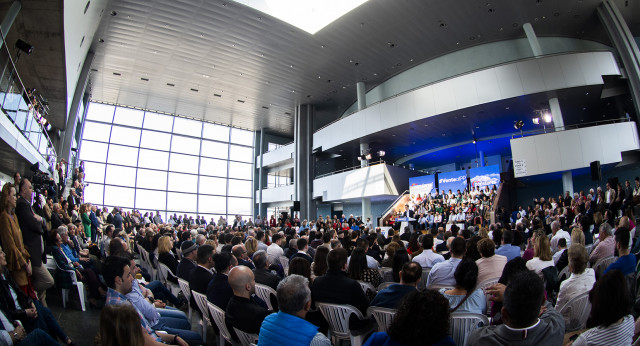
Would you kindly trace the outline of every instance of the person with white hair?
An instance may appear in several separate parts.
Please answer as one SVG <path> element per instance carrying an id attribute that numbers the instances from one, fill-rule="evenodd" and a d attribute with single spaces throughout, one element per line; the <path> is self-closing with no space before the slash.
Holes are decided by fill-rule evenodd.
<path id="1" fill-rule="evenodd" d="M 558 239 L 562 238 L 566 239 L 567 249 L 571 244 L 571 235 L 560 227 L 560 224 L 558 220 L 552 222 L 550 226 L 552 232 L 552 236 L 550 240 L 552 254 L 558 251 Z"/>

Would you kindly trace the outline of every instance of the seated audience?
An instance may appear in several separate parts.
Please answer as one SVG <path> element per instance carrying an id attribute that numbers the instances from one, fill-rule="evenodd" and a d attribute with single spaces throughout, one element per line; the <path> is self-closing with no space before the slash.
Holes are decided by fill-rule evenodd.
<path id="1" fill-rule="evenodd" d="M 513 245 L 514 231 L 512 230 L 506 230 L 502 235 L 502 245 L 494 252 L 498 255 L 506 256 L 507 262 L 516 257 L 520 257 L 520 252 L 521 250 L 519 246 Z"/>
<path id="2" fill-rule="evenodd" d="M 96 337 L 95 345 L 100 346 L 115 346 L 124 345 L 139 346 L 156 344 L 156 341 L 140 327 L 141 322 L 140 317 L 133 307 L 125 304 L 126 305 L 109 305 L 104 307 L 101 312 L 100 317 L 99 333 Z"/>
<path id="3" fill-rule="evenodd" d="M 311 277 L 311 267 L 310 263 L 306 260 L 300 257 L 297 257 L 292 259 L 289 265 L 287 275 L 297 274 L 302 276 L 308 279 L 310 283 L 312 282 Z"/>
<path id="4" fill-rule="evenodd" d="M 165 264 L 169 268 L 170 272 L 167 276 L 167 280 L 175 284 L 178 284 L 176 273 L 177 273 L 178 262 L 175 256 L 171 250 L 173 247 L 173 240 L 168 236 L 165 235 L 158 238 L 158 262 Z"/>
<path id="5" fill-rule="evenodd" d="M 556 304 L 556 309 L 559 310 L 570 300 L 592 289 L 595 282 L 595 271 L 591 268 L 587 268 L 587 253 L 585 247 L 579 244 L 574 244 L 567 250 L 569 261 L 568 267 L 571 274 L 567 279 L 561 282 Z M 568 319 L 568 316 L 565 316 L 565 323 Z"/>
<path id="6" fill-rule="evenodd" d="M 316 253 L 314 257 L 314 261 L 311 266 L 312 278 L 322 276 L 326 274 L 327 268 L 327 257 L 330 250 L 330 246 L 328 247 L 321 245 L 316 249 Z"/>
<path id="7" fill-rule="evenodd" d="M 385 256 L 383 260 L 382 259 L 381 267 L 385 268 L 389 268 L 392 267 L 392 263 L 393 257 L 396 251 L 402 247 L 396 242 L 390 242 L 385 249 Z"/>
<path id="8" fill-rule="evenodd" d="M 269 264 L 267 256 L 266 251 L 262 250 L 254 253 L 253 260 L 256 268 L 253 270 L 255 277 L 256 283 L 265 285 L 270 287 L 276 290 L 281 278 L 277 275 L 273 273 L 269 270 Z"/>
<path id="9" fill-rule="evenodd" d="M 400 249 L 395 252 L 392 265 L 392 273 L 394 281 L 394 282 L 398 282 L 400 281 L 399 274 L 404 264 L 411 261 L 407 251 L 403 248 Z"/>
<path id="10" fill-rule="evenodd" d="M 450 248 L 451 258 L 443 262 L 436 263 L 428 274 L 427 287 L 435 285 L 440 286 L 446 286 L 453 287 L 456 281 L 454 275 L 455 272 L 458 265 L 461 261 L 465 253 L 466 244 L 463 238 L 456 237 L 451 241 Z"/>
<path id="11" fill-rule="evenodd" d="M 132 289 L 133 277 L 130 266 L 130 261 L 125 258 L 114 256 L 110 256 L 106 258 L 103 268 L 103 273 L 104 279 L 108 287 L 106 305 L 113 305 L 128 304 L 134 307 L 127 299 L 125 295 L 129 293 Z M 140 317 L 141 326 L 157 343 L 150 343 L 160 345 L 163 343 L 168 343 L 177 344 L 181 346 L 185 346 L 189 345 L 183 339 L 176 335 L 166 333 L 156 334 L 142 313 L 136 307 L 136 311 Z"/>
<path id="12" fill-rule="evenodd" d="M 615 248 L 615 240 L 613 236 L 613 230 L 611 226 L 607 223 L 602 223 L 600 226 L 598 240 L 593 246 L 593 248 L 589 257 L 589 263 L 594 264 L 600 259 L 608 257 L 614 256 Z"/>
<path id="13" fill-rule="evenodd" d="M 567 246 L 566 239 L 562 238 L 561 237 L 558 241 L 557 246 L 557 250 L 552 256 L 552 258 L 556 267 L 558 267 L 558 263 L 560 259 L 563 255 L 566 256 L 567 254 L 566 255 Z M 559 269 L 562 270 L 563 268 Z"/>
<path id="14" fill-rule="evenodd" d="M 292 255 L 289 259 L 289 261 L 293 260 L 295 258 L 300 257 L 306 260 L 311 264 L 313 262 L 313 258 L 307 253 L 308 249 L 308 243 L 306 239 L 304 238 L 300 238 L 296 240 L 296 242 L 298 251 Z"/>
<path id="15" fill-rule="evenodd" d="M 307 279 L 298 275 L 292 275 L 285 278 L 278 284 L 277 293 L 278 306 L 280 307 L 279 312 L 268 315 L 264 320 L 260 328 L 258 345 L 280 345 L 303 346 L 309 345 L 320 346 L 332 346 L 331 341 L 323 334 L 318 331 L 318 327 L 305 320 L 305 316 L 311 308 L 311 294 L 309 288 L 309 283 Z M 346 254 L 345 252 L 344 261 L 346 266 Z"/>
<path id="16" fill-rule="evenodd" d="M 423 269 L 428 269 L 433 267 L 436 263 L 443 262 L 444 258 L 443 256 L 433 252 L 433 248 L 434 242 L 432 234 L 423 235 L 422 242 L 423 250 L 421 254 L 415 257 L 411 260 L 421 265 Z"/>
<path id="17" fill-rule="evenodd" d="M 372 301 L 370 305 L 375 306 L 389 308 L 396 308 L 405 295 L 416 290 L 417 285 L 421 278 L 422 274 L 422 267 L 418 264 L 414 262 L 408 262 L 403 265 L 402 271 L 400 273 L 400 283 L 391 285 L 386 288 L 379 291 Z"/>
<path id="18" fill-rule="evenodd" d="M 531 260 L 527 261 L 527 268 L 533 271 L 537 274 L 543 279 L 543 274 L 542 272 L 545 268 L 554 266 L 553 258 L 552 257 L 549 243 L 549 239 L 541 232 L 536 234 L 534 241 L 534 256 Z"/>
<path id="19" fill-rule="evenodd" d="M 255 269 L 255 267 L 251 260 L 248 256 L 248 252 L 243 244 L 239 244 L 232 247 L 232 252 L 238 261 L 238 265 L 242 265 L 247 267 L 250 269 Z"/>
<path id="20" fill-rule="evenodd" d="M 441 294 L 434 290 L 428 290 L 421 291 L 414 291 L 406 295 L 399 305 L 396 315 L 387 332 L 378 332 L 373 334 L 366 342 L 363 346 L 422 345 L 455 346 L 453 339 L 449 335 L 450 325 L 449 327 L 450 319 L 449 302 Z"/>
<path id="21" fill-rule="evenodd" d="M 178 265 L 176 274 L 178 278 L 189 281 L 191 271 L 195 269 L 196 267 L 197 252 L 198 246 L 191 241 L 185 241 L 181 244 L 180 248 L 182 252 L 182 259 Z"/>
<path id="22" fill-rule="evenodd" d="M 366 316 L 366 311 L 369 305 L 369 300 L 363 291 L 360 285 L 357 281 L 347 277 L 347 252 L 343 247 L 331 251 L 327 257 L 328 267 L 327 273 L 324 276 L 316 278 L 313 284 L 312 291 L 313 301 L 335 304 L 348 304 L 353 306 Z M 352 315 L 350 319 L 350 329 L 355 330 L 367 328 L 371 323 L 370 319 L 362 321 Z"/>
<path id="23" fill-rule="evenodd" d="M 231 269 L 237 265 L 237 261 L 231 253 L 226 252 L 216 253 L 213 258 L 216 273 L 209 283 L 206 292 L 207 300 L 224 310 L 227 307 L 229 300 L 233 294 L 233 292 L 228 282 L 228 274 Z"/>
<path id="24" fill-rule="evenodd" d="M 265 302 L 255 296 L 255 285 L 254 274 L 248 267 L 239 265 L 231 269 L 229 273 L 229 284 L 233 290 L 233 294 L 226 308 L 226 315 L 225 313 L 226 323 L 230 331 L 234 336 L 233 327 L 245 332 L 251 334 L 258 334 L 262 323 L 265 317 L 271 313 L 267 308 Z"/>
<path id="25" fill-rule="evenodd" d="M 558 251 L 558 241 L 561 239 L 565 239 L 567 246 L 571 245 L 571 236 L 568 232 L 561 228 L 559 221 L 553 221 L 550 226 L 552 232 L 552 236 L 550 240 L 551 252 L 554 253 Z"/>
<path id="26" fill-rule="evenodd" d="M 615 262 L 611 264 L 605 269 L 604 274 L 612 270 L 617 270 L 621 271 L 624 276 L 634 273 L 636 268 L 636 258 L 634 254 L 630 252 L 629 246 L 630 242 L 630 231 L 626 228 L 618 228 L 615 233 L 615 245 L 618 252 L 618 258 Z"/>
<path id="27" fill-rule="evenodd" d="M 611 270 L 597 280 L 589 295 L 589 299 L 592 305 L 590 314 L 591 322 L 597 326 L 590 329 L 579 335 L 577 339 L 573 342 L 573 346 L 594 345 L 631 345 L 634 332 L 634 319 L 631 313 L 631 301 L 626 281 L 621 271 L 617 270 Z"/>
<path id="28" fill-rule="evenodd" d="M 367 254 L 369 251 L 369 241 L 366 239 L 359 238 L 356 242 L 356 248 L 359 248 L 363 250 L 366 255 L 366 260 L 368 268 L 375 269 L 381 268 L 380 267 L 380 263 L 373 257 Z M 347 262 L 348 265 L 350 262 L 351 257 L 348 257 Z"/>
<path id="29" fill-rule="evenodd" d="M 454 273 L 455 283 L 455 287 L 447 291 L 444 287 L 439 291 L 450 301 L 451 312 L 463 312 L 483 314 L 486 312 L 486 300 L 484 292 L 481 288 L 475 289 L 477 282 L 478 268 L 475 262 L 469 259 L 465 259 L 459 263 Z"/>
<path id="30" fill-rule="evenodd" d="M 355 280 L 365 282 L 371 284 L 375 289 L 383 281 L 377 269 L 372 269 L 368 266 L 365 252 L 362 248 L 358 247 L 353 250 L 349 264 L 347 273 L 350 278 Z M 368 291 L 367 293 L 370 299 L 373 299 L 375 292 Z"/>
<path id="31" fill-rule="evenodd" d="M 476 261 L 478 268 L 478 275 L 477 282 L 481 283 L 489 279 L 498 278 L 500 277 L 507 261 L 505 256 L 495 254 L 495 246 L 494 241 L 488 238 L 478 240 L 477 249 L 481 256 L 481 258 Z"/>
<path id="32" fill-rule="evenodd" d="M 503 302 L 501 312 L 503 324 L 499 325 L 486 326 L 472 331 L 467 340 L 467 346 L 502 345 L 508 346 L 515 345 L 561 345 L 564 338 L 564 322 L 562 316 L 553 308 L 549 302 L 545 302 L 544 294 L 545 290 L 543 281 L 538 275 L 530 271 L 525 271 L 517 274 L 510 280 L 508 285 L 498 284 L 492 286 L 488 289 L 488 293 L 494 296 L 494 300 Z M 544 305 L 544 309 L 540 308 Z"/>

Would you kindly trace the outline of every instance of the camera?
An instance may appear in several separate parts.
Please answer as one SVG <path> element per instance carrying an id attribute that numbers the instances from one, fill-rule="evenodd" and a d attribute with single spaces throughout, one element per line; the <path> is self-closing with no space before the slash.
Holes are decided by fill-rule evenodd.
<path id="1" fill-rule="evenodd" d="M 39 162 L 29 167 L 32 173 L 31 182 L 34 192 L 39 194 L 43 194 L 45 190 L 47 191 L 49 196 L 53 196 L 56 192 L 55 187 L 55 183 L 51 177 L 46 173 L 39 170 Z"/>

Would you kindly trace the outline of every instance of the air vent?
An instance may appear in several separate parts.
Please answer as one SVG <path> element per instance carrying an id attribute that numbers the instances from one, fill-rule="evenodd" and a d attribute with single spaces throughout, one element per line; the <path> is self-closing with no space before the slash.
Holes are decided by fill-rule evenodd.
<path id="1" fill-rule="evenodd" d="M 268 111 L 269 107 L 265 106 L 262 106 L 263 109 L 267 109 Z"/>
<path id="2" fill-rule="evenodd" d="M 221 97 L 221 95 L 219 94 L 214 94 L 215 97 Z"/>
<path id="3" fill-rule="evenodd" d="M 172 83 L 166 83 L 167 87 L 168 86 L 174 87 L 176 85 Z"/>
<path id="4" fill-rule="evenodd" d="M 115 72 L 113 72 L 113 75 L 117 76 L 121 76 L 121 73 Z"/>
<path id="5" fill-rule="evenodd" d="M 193 88 L 189 89 L 194 92 L 198 92 L 200 90 Z"/>
<path id="6" fill-rule="evenodd" d="M 291 113 L 290 112 L 286 112 L 283 114 L 287 115 L 291 115 Z"/>

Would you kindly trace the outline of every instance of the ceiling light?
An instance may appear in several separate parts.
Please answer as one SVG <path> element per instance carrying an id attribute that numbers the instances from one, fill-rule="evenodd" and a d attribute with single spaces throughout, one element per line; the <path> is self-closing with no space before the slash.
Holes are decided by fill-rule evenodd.
<path id="1" fill-rule="evenodd" d="M 524 126 L 524 122 L 521 120 L 519 120 L 514 123 L 514 127 L 516 130 L 520 130 Z"/>
<path id="2" fill-rule="evenodd" d="M 472 142 L 474 144 L 478 143 L 477 142 L 475 138 L 474 138 Z"/>
<path id="3" fill-rule="evenodd" d="M 539 123 L 540 118 L 538 117 L 536 117 L 532 119 L 533 124 L 538 125 Z"/>
<path id="4" fill-rule="evenodd" d="M 386 153 L 384 152 L 386 151 L 381 150 L 377 152 L 378 156 L 383 157 L 384 157 Z"/>
<path id="5" fill-rule="evenodd" d="M 365 159 L 370 160 L 372 159 L 372 155 L 369 153 L 365 155 Z"/>
<path id="6" fill-rule="evenodd" d="M 351 11 L 367 1 L 368 0 L 308 0 L 304 1 L 294 0 L 264 1 L 265 0 L 234 0 L 234 1 L 275 17 L 313 35 L 328 25 Z"/>
<path id="7" fill-rule="evenodd" d="M 362 161 L 362 157 L 360 156 L 358 156 L 357 159 L 358 161 Z"/>
<path id="8" fill-rule="evenodd" d="M 553 119 L 551 115 L 552 114 L 546 113 L 543 116 L 543 120 L 547 123 L 553 122 L 552 121 Z"/>

